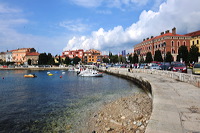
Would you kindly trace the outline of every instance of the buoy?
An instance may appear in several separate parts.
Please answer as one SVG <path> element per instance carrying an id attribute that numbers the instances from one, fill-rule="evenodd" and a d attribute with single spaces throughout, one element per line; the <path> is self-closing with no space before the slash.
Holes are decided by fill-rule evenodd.
<path id="1" fill-rule="evenodd" d="M 62 76 L 59 77 L 62 78 Z"/>
<path id="2" fill-rule="evenodd" d="M 4 79 L 4 77 L 1 78 Z"/>

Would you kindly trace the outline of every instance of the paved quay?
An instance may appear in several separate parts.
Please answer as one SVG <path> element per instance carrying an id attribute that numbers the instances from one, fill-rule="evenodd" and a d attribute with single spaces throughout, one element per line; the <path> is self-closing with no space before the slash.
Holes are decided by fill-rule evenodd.
<path id="1" fill-rule="evenodd" d="M 134 78 L 139 80 L 146 81 L 151 85 L 152 96 L 153 104 L 153 108 L 150 120 L 145 132 L 148 133 L 200 133 L 200 89 L 193 84 L 188 83 L 178 80 L 181 78 L 175 79 L 171 78 L 165 74 L 156 74 L 158 70 L 148 70 L 142 71 L 134 68 L 132 72 L 128 72 L 128 69 L 117 68 L 113 68 L 105 69 L 102 68 L 101 70 L 116 74 L 122 75 Z M 173 75 L 174 71 L 167 74 Z"/>

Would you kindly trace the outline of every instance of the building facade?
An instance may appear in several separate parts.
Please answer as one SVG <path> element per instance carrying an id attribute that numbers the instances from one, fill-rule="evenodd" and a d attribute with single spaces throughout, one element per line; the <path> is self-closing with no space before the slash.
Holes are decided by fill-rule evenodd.
<path id="1" fill-rule="evenodd" d="M 191 37 L 187 35 L 184 35 L 176 34 L 176 28 L 173 28 L 172 31 L 172 33 L 168 30 L 164 32 L 160 32 L 162 33 L 160 35 L 155 37 L 151 36 L 150 38 L 142 39 L 144 40 L 140 43 L 134 46 L 134 53 L 138 54 L 139 59 L 143 58 L 145 60 L 147 52 L 151 52 L 152 56 L 154 56 L 156 50 L 160 50 L 162 54 L 163 58 L 167 52 L 171 52 L 172 55 L 174 59 L 174 61 L 176 61 L 178 53 L 178 51 L 179 47 L 183 45 L 187 47 L 189 51 L 190 45 L 190 41 Z"/>
<path id="2" fill-rule="evenodd" d="M 186 34 L 186 36 L 191 36 L 190 44 L 190 48 L 192 45 L 196 45 L 199 49 L 199 53 L 200 51 L 200 30 L 198 31 L 197 31 L 190 33 Z"/>
<path id="3" fill-rule="evenodd" d="M 39 56 L 40 54 L 37 52 L 30 52 L 26 53 L 26 56 L 25 56 L 27 64 L 30 60 L 30 64 L 28 65 L 33 65 L 38 64 Z"/>
<path id="4" fill-rule="evenodd" d="M 12 58 L 13 60 L 11 61 L 16 63 L 14 64 L 20 65 L 21 64 L 25 64 L 23 63 L 27 62 L 26 54 L 34 52 L 35 52 L 37 51 L 33 48 L 19 48 L 21 49 L 12 50 Z"/>
<path id="5" fill-rule="evenodd" d="M 90 64 L 96 63 L 100 63 L 101 62 L 103 57 L 102 56 L 100 51 L 99 50 L 91 49 L 89 51 L 88 49 L 85 53 L 84 51 L 84 60 L 82 60 L 86 63 L 92 63 Z"/>
<path id="6" fill-rule="evenodd" d="M 13 61 L 12 56 L 12 51 L 7 51 L 6 54 L 6 62 L 12 62 Z"/>
<path id="7" fill-rule="evenodd" d="M 82 49 L 78 49 L 80 50 L 70 50 L 62 52 L 62 57 L 65 58 L 63 57 L 68 57 L 72 59 L 75 57 L 79 57 L 82 61 L 83 60 L 84 50 Z"/>
<path id="8" fill-rule="evenodd" d="M 6 60 L 6 53 L 4 52 L 0 52 L 0 62 L 5 62 Z"/>

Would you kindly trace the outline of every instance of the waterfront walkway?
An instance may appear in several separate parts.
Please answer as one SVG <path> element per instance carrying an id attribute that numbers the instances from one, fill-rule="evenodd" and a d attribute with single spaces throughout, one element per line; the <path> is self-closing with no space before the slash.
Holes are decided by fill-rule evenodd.
<path id="1" fill-rule="evenodd" d="M 147 73 L 134 70 L 132 72 L 128 72 L 128 69 L 122 69 L 113 68 L 104 70 L 105 71 L 111 72 L 113 73 L 127 76 L 136 78 L 140 80 L 148 81 L 151 84 L 152 92 L 153 108 L 151 117 L 149 121 L 149 123 L 146 129 L 146 133 L 200 133 L 200 88 L 194 86 L 194 85 L 170 78 L 169 77 L 157 74 L 154 74 L 150 72 Z"/>

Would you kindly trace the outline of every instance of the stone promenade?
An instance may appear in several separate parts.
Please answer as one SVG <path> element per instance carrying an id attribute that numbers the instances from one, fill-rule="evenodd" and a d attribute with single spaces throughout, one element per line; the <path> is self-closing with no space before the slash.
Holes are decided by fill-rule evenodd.
<path id="1" fill-rule="evenodd" d="M 194 85 L 180 81 L 180 80 L 173 79 L 169 77 L 153 73 L 154 72 L 148 72 L 152 70 L 150 70 L 147 72 L 143 72 L 136 70 L 132 69 L 134 70 L 132 72 L 128 72 L 128 69 L 110 68 L 111 69 L 106 69 L 106 71 L 117 74 L 124 75 L 131 77 L 137 78 L 139 80 L 148 81 L 151 85 L 152 92 L 153 108 L 151 118 L 150 117 L 149 123 L 146 129 L 146 133 L 200 133 L 200 88 L 194 86 Z"/>

